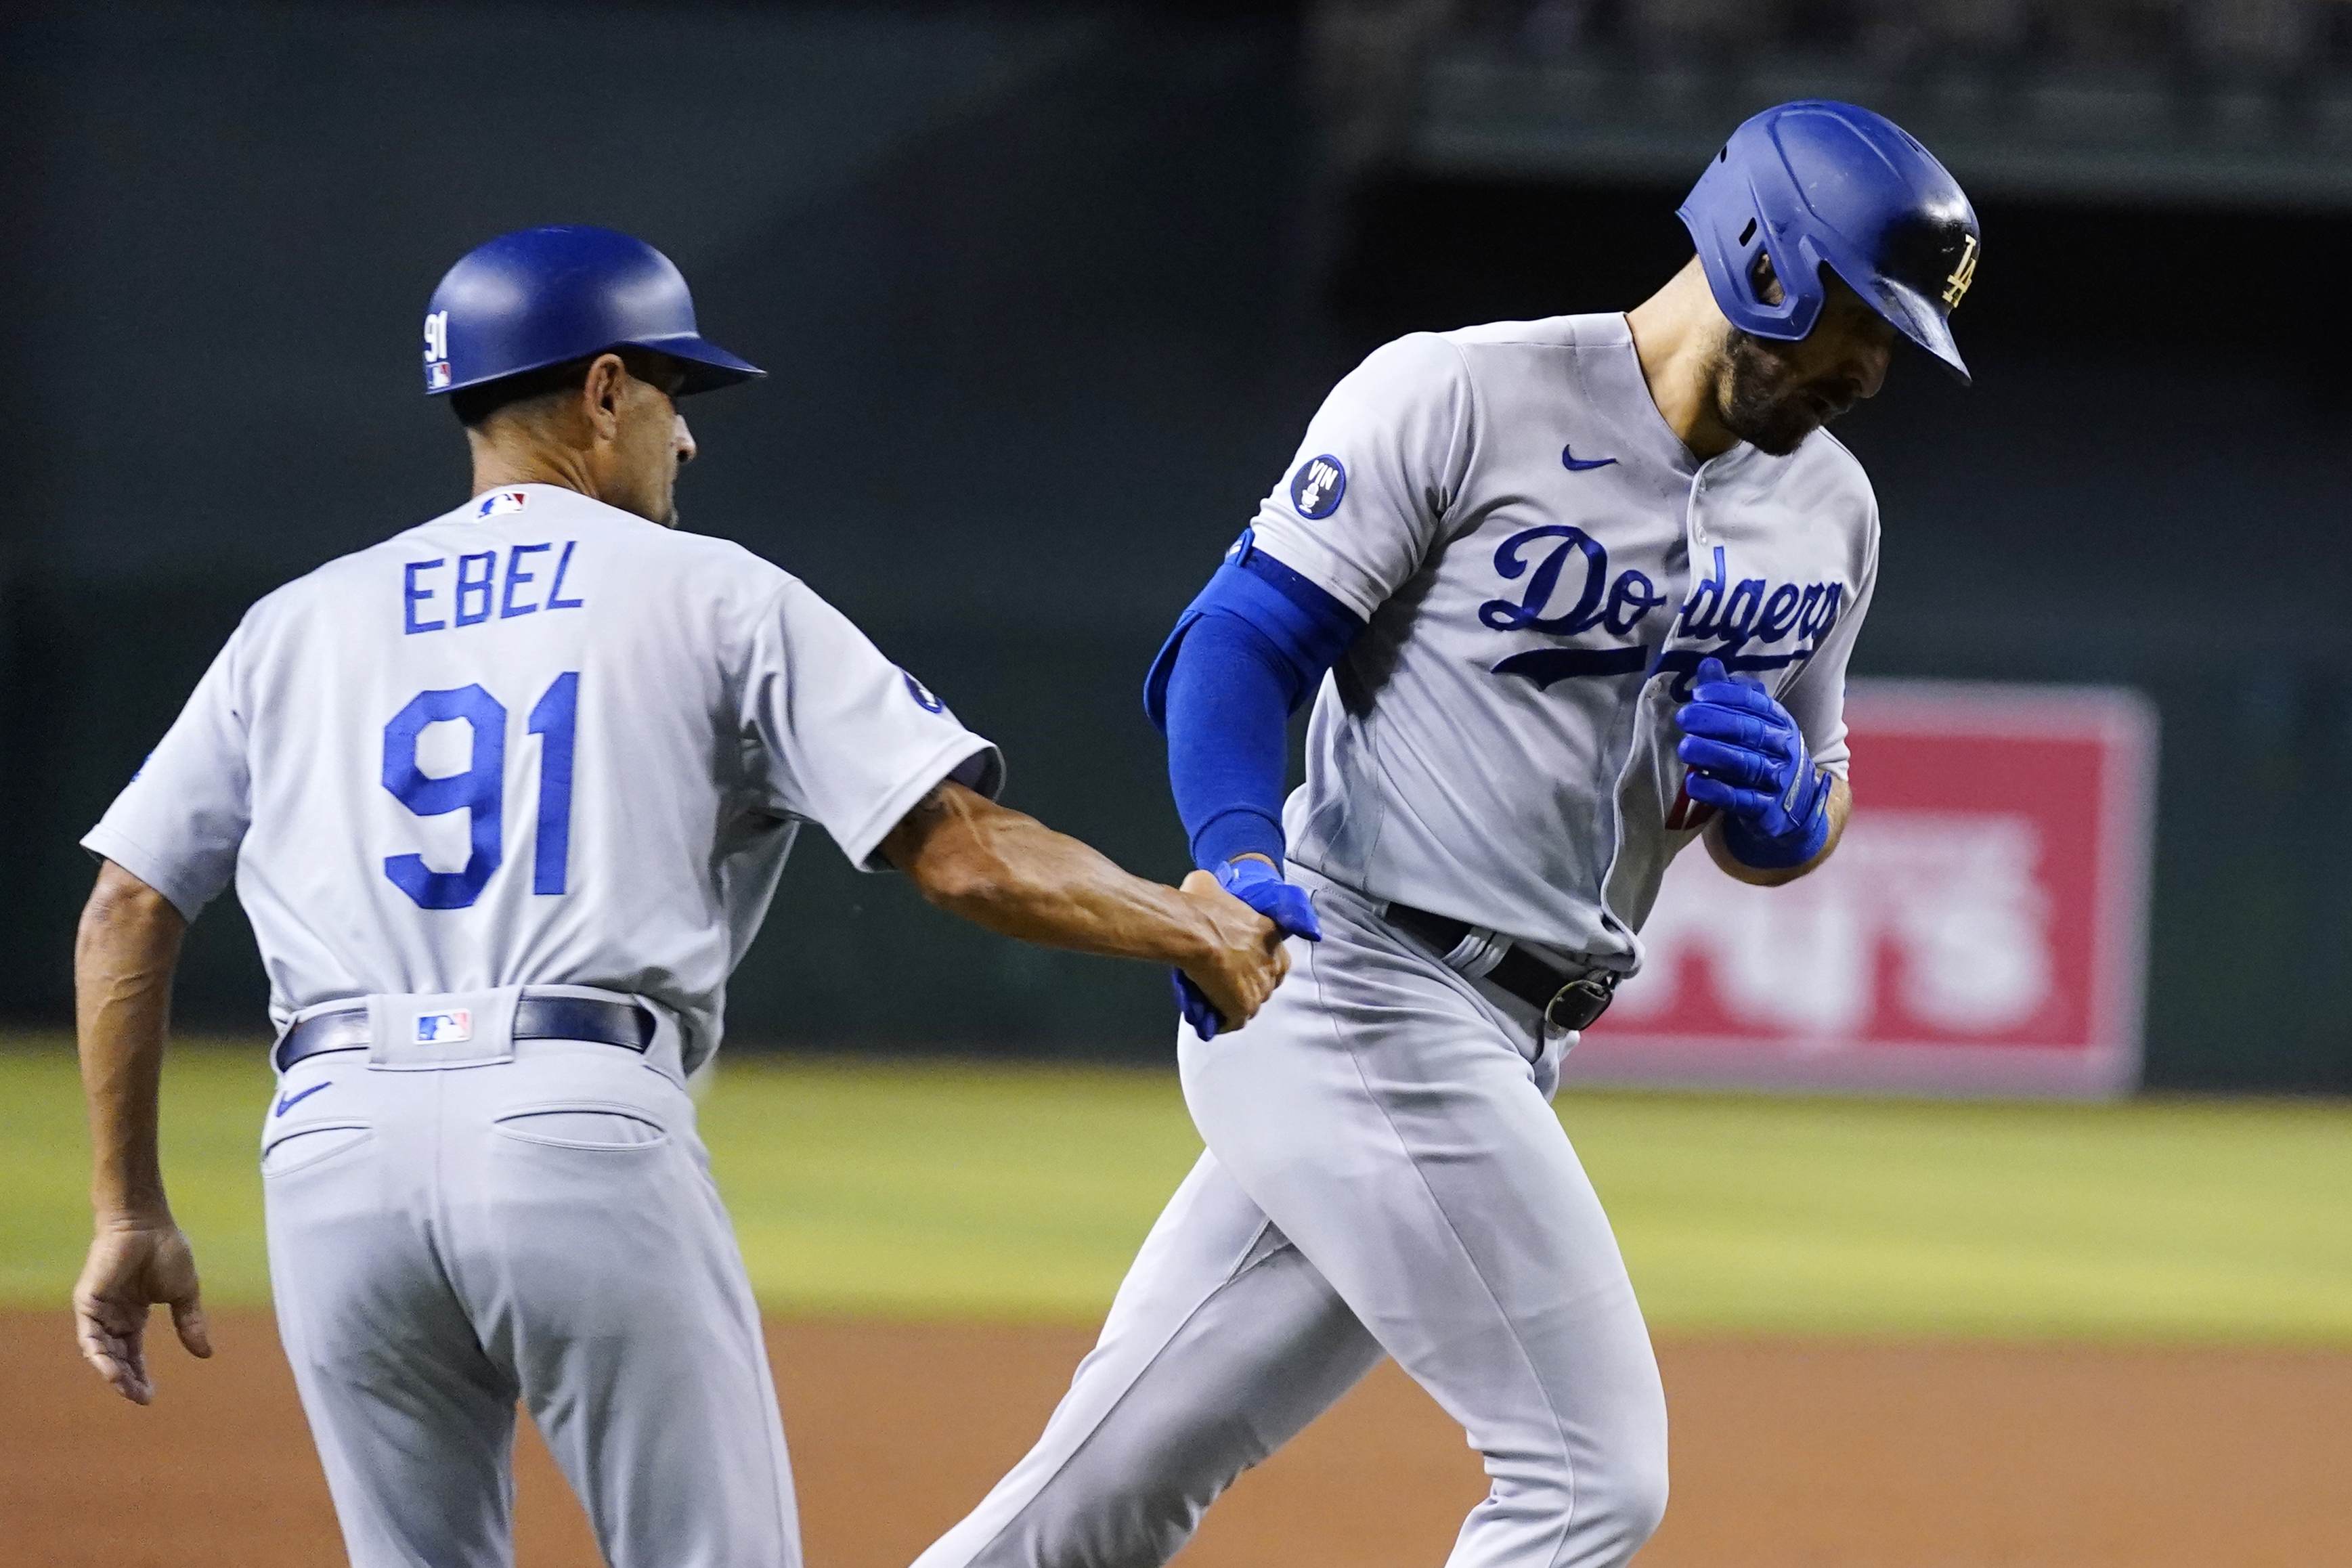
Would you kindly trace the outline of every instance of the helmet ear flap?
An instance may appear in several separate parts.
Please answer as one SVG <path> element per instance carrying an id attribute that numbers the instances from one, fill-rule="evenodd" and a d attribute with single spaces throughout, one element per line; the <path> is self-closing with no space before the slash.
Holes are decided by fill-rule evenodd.
<path id="1" fill-rule="evenodd" d="M 1784 236 L 1780 245 L 1759 244 L 1759 257 L 1769 265 L 1769 276 L 1780 298 L 1768 301 L 1750 279 L 1748 292 L 1759 318 L 1770 323 L 1770 330 L 1746 328 L 1756 335 L 1785 341 L 1800 341 L 1811 333 L 1827 300 L 1828 291 L 1821 278 L 1823 262 L 1808 236 L 1799 235 L 1791 242 Z"/>
<path id="2" fill-rule="evenodd" d="M 1752 184 L 1747 160 L 1732 161 L 1729 142 L 1707 166 L 1677 214 L 1689 230 L 1719 310 L 1734 326 L 1755 336 L 1783 341 L 1801 339 L 1811 331 L 1823 300 L 1818 283 L 1806 287 L 1817 262 L 1801 235 L 1795 237 L 1796 257 L 1787 255 L 1785 238 L 1778 241 L 1769 226 L 1769 204 Z M 1758 259 L 1764 258 L 1780 285 L 1778 300 L 1768 299 L 1757 278 Z"/>

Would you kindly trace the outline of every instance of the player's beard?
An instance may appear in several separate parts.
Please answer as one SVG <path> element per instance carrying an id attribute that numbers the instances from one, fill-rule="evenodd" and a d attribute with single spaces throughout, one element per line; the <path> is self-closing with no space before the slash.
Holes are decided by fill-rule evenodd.
<path id="1" fill-rule="evenodd" d="M 1823 388 L 1796 382 L 1787 362 L 1751 334 L 1735 327 L 1729 331 L 1716 377 L 1719 420 L 1732 434 L 1770 456 L 1787 456 L 1815 430 L 1845 412 L 1854 398 L 1838 395 L 1847 388 Z"/>

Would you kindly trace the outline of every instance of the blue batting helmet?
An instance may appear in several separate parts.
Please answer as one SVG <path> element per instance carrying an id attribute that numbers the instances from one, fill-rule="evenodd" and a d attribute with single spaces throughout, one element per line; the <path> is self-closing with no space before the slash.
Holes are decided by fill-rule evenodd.
<path id="1" fill-rule="evenodd" d="M 677 362 L 687 374 L 681 395 L 705 391 L 766 374 L 762 370 L 704 340 L 698 333 L 688 284 L 674 264 L 655 247 L 625 234 L 592 226 L 560 226 L 519 230 L 488 241 L 465 256 L 445 275 L 432 297 L 424 326 L 424 374 L 427 395 L 448 393 L 627 345 L 655 351 Z"/>
<path id="2" fill-rule="evenodd" d="M 1731 323 L 1759 337 L 1797 341 L 1811 331 L 1827 295 L 1819 270 L 1825 264 L 1897 329 L 1969 381 L 1948 321 L 1972 282 L 1981 244 L 1977 217 L 1956 180 L 1922 144 L 1885 118 L 1853 104 L 1801 100 L 1765 110 L 1737 127 L 1680 208 L 1718 305 Z M 1769 254 L 1783 299 L 1769 305 L 1755 291 L 1754 266 L 1759 246 Z"/>

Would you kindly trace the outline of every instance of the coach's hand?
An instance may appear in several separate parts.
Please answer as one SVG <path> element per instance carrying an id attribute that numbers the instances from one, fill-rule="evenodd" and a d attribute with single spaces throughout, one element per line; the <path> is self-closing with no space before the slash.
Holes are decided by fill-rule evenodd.
<path id="1" fill-rule="evenodd" d="M 201 1304 L 199 1278 L 188 1243 L 175 1224 L 167 1220 L 100 1226 L 74 1293 L 78 1341 L 86 1360 L 124 1397 L 142 1406 L 152 1402 L 154 1391 L 145 1359 L 144 1336 L 152 1305 L 167 1304 L 180 1342 L 192 1355 L 207 1359 L 213 1352 Z"/>
<path id="2" fill-rule="evenodd" d="M 1286 929 L 1258 912 L 1227 889 L 1219 876 L 1196 869 L 1181 884 L 1181 895 L 1196 905 L 1203 918 L 1203 952 L 1179 963 L 1173 975 L 1178 1004 L 1185 1020 L 1203 1040 L 1213 1038 L 1220 1029 L 1239 1029 L 1254 1016 L 1286 973 L 1289 961 L 1283 945 Z"/>
<path id="3" fill-rule="evenodd" d="M 1216 868 L 1213 874 L 1217 885 L 1272 921 L 1280 932 L 1318 942 L 1323 938 L 1318 920 L 1307 890 L 1286 881 L 1270 860 L 1257 855 L 1245 855 Z M 1180 970 L 1172 973 L 1178 1005 L 1184 1020 L 1204 1040 L 1213 1038 L 1220 1026 L 1219 1016 L 1207 998 Z"/>
<path id="4" fill-rule="evenodd" d="M 1675 716 L 1684 733 L 1676 752 L 1691 770 L 1685 785 L 1690 797 L 1724 813 L 1723 843 L 1738 861 L 1762 870 L 1801 867 L 1820 855 L 1829 840 L 1832 777 L 1812 763 L 1801 731 L 1787 710 L 1759 684 L 1731 678 L 1719 658 L 1702 659 L 1691 700 Z"/>

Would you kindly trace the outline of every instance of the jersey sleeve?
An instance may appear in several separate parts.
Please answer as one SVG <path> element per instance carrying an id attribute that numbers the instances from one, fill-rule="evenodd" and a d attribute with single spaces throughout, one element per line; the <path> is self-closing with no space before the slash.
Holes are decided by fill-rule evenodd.
<path id="1" fill-rule="evenodd" d="M 1318 586 L 1365 620 L 1417 571 L 1437 540 L 1468 468 L 1474 433 L 1474 395 L 1466 366 L 1456 345 L 1436 334 L 1416 333 L 1383 345 L 1336 385 L 1310 423 L 1291 468 L 1262 503 L 1253 525 L 1254 545 Z"/>
<path id="2" fill-rule="evenodd" d="M 823 825 L 853 863 L 866 870 L 888 869 L 877 852 L 886 836 L 928 792 L 950 777 L 992 798 L 1003 789 L 1003 760 L 994 744 L 966 729 L 929 689 L 888 660 L 847 617 L 796 580 L 788 580 L 771 610 L 755 623 L 745 693 L 744 727 L 761 742 L 775 810 Z"/>
<path id="3" fill-rule="evenodd" d="M 239 657 L 245 635 L 242 626 L 223 649 L 194 689 L 181 714 L 82 844 L 89 851 L 121 866 L 162 894 L 190 921 L 231 882 L 251 816 L 247 714 L 239 690 Z"/>
<path id="4" fill-rule="evenodd" d="M 1813 657 L 1782 696 L 1782 701 L 1801 730 L 1814 763 L 1842 780 L 1850 777 L 1850 752 L 1843 710 L 1850 657 L 1874 592 L 1879 562 L 1877 517 L 1874 506 L 1870 518 L 1867 551 L 1857 591 L 1822 637 Z"/>

